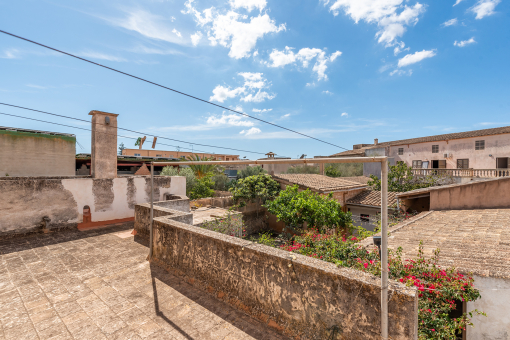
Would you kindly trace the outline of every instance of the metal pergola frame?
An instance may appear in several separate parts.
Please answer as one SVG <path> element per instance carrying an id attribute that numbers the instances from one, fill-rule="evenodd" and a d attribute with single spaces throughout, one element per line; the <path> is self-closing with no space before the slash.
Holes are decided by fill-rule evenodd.
<path id="1" fill-rule="evenodd" d="M 388 340 L 388 241 L 388 158 L 384 156 L 377 157 L 353 157 L 331 158 L 297 159 L 273 159 L 257 160 L 219 161 L 182 161 L 176 162 L 151 162 L 151 185 L 150 236 L 150 245 L 149 260 L 152 259 L 153 251 L 153 211 L 154 199 L 153 195 L 154 191 L 154 166 L 181 165 L 205 165 L 209 164 L 218 165 L 251 165 L 274 164 L 315 164 L 350 163 L 381 163 L 381 336 L 382 340 Z"/>

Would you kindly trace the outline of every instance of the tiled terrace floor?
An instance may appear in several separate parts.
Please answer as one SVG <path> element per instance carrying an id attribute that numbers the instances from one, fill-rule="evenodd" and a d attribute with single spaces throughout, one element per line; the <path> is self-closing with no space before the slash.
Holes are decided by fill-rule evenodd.
<path id="1" fill-rule="evenodd" d="M 148 248 L 136 242 L 130 234 L 133 225 L 129 223 L 108 228 L 83 232 L 77 231 L 65 231 L 0 241 L 0 340 L 5 339 L 160 339 L 286 339 L 266 326 L 202 292 L 163 270 L 146 262 Z"/>

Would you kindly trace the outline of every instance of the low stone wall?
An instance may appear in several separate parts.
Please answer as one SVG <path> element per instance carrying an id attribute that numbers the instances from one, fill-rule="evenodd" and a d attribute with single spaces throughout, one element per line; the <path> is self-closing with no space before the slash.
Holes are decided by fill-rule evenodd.
<path id="1" fill-rule="evenodd" d="M 175 221 L 167 217 L 157 217 L 154 221 L 154 255 L 152 261 L 181 276 L 190 283 L 288 335 L 306 339 L 380 339 L 380 279 L 369 274 L 348 268 L 338 268 L 333 264 L 221 234 Z M 389 334 L 392 339 L 417 339 L 417 323 L 418 303 L 416 290 L 390 280 L 389 297 Z"/>
<path id="2" fill-rule="evenodd" d="M 193 216 L 190 212 L 189 204 L 189 200 L 185 195 L 184 198 L 165 201 L 154 202 L 153 210 L 154 218 L 164 216 L 170 219 L 183 223 L 193 225 Z M 136 205 L 135 210 L 135 217 L 134 230 L 136 231 L 136 235 L 144 239 L 149 239 L 150 215 L 150 203 Z"/>
<path id="3" fill-rule="evenodd" d="M 132 176 L 124 176 L 112 179 L 94 179 L 90 177 L 6 177 L 0 179 L 0 235 L 19 234 L 36 231 L 42 229 L 44 216 L 49 218 L 47 229 L 72 228 L 83 222 L 83 213 L 86 206 L 90 208 L 91 222 L 114 221 L 129 219 L 134 217 L 136 204 L 149 202 L 151 193 L 150 177 Z M 185 177 L 173 177 L 159 176 L 154 178 L 155 189 L 153 195 L 155 201 L 161 201 L 166 194 L 177 195 L 185 195 Z"/>

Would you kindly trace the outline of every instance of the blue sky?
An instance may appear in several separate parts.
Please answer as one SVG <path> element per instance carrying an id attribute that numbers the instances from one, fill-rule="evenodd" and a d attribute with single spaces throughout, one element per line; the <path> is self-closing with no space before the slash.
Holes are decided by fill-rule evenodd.
<path id="1" fill-rule="evenodd" d="M 179 90 L 348 148 L 355 144 L 391 140 L 510 125 L 510 39 L 509 1 L 505 0 L 325 0 L 296 1 L 280 0 L 212 0 L 83 1 L 1 0 L 0 5 L 0 29 L 37 41 Z M 85 119 L 90 109 L 119 113 L 119 126 L 152 134 L 187 141 L 235 148 L 263 153 L 271 151 L 286 157 L 328 155 L 342 150 L 126 77 L 16 39 L 0 33 L 0 101 Z M 0 116 L 0 125 L 72 133 L 78 136 L 77 152 L 90 152 L 90 132 L 4 116 Z M 0 112 L 15 114 L 82 127 L 87 124 L 0 106 Z M 194 146 L 194 150 L 221 153 L 228 150 Z M 189 144 L 159 140 L 187 151 Z M 251 159 L 259 158 L 260 154 L 233 152 Z M 128 147 L 134 147 L 134 140 L 118 138 Z M 176 149 L 160 145 L 156 149 Z M 136 138 L 133 133 L 122 133 Z"/>

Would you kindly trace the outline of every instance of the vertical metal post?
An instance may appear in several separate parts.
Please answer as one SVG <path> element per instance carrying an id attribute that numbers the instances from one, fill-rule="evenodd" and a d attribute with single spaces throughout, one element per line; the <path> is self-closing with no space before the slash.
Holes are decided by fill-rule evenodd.
<path id="1" fill-rule="evenodd" d="M 381 284 L 381 336 L 382 340 L 388 340 L 388 229 L 388 163 L 387 159 L 381 160 L 381 218 Z"/>
<path id="2" fill-rule="evenodd" d="M 154 199 L 153 194 L 154 196 L 154 162 L 151 162 L 151 190 L 150 201 L 151 205 L 150 212 L 150 243 L 149 262 L 152 258 L 153 252 L 153 224 L 154 210 L 153 212 Z"/>

